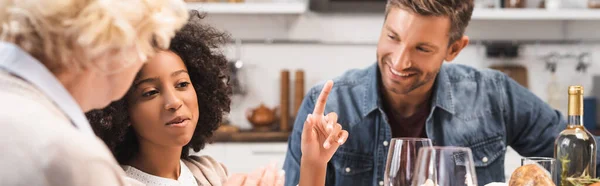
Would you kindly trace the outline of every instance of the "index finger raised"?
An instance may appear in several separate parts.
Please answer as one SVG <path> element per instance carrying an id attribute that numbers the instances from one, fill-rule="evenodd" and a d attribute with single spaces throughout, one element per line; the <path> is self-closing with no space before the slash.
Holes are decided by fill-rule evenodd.
<path id="1" fill-rule="evenodd" d="M 316 102 L 313 113 L 314 116 L 323 116 L 325 107 L 326 105 L 327 99 L 330 93 L 333 86 L 333 81 L 330 80 L 325 83 L 325 84 Z"/>

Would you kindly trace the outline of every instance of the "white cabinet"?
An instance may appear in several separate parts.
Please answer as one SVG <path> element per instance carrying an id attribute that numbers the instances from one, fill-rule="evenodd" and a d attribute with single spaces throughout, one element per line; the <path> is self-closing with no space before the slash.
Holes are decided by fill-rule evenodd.
<path id="1" fill-rule="evenodd" d="M 277 162 L 277 167 L 282 168 L 287 149 L 287 142 L 268 143 L 219 143 L 209 144 L 201 151 L 197 155 L 208 155 L 225 165 L 231 173 L 247 173 L 273 162 Z"/>

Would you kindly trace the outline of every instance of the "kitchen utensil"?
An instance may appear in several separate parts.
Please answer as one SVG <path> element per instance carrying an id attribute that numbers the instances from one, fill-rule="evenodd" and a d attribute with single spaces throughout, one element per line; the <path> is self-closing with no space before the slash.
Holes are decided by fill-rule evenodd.
<path id="1" fill-rule="evenodd" d="M 559 110 L 564 113 L 565 113 L 562 105 L 561 106 L 561 101 L 564 96 L 560 90 L 560 85 L 558 82 L 556 75 L 557 64 L 560 60 L 560 56 L 557 52 L 553 52 L 549 54 L 542 57 L 540 58 L 545 61 L 546 65 L 545 64 L 546 70 L 550 71 L 550 81 L 549 81 L 546 89 L 547 93 L 547 103 L 553 108 Z"/>
<path id="2" fill-rule="evenodd" d="M 241 59 L 241 44 L 242 44 L 240 39 L 236 39 L 236 55 L 235 59 L 228 62 L 228 66 L 230 78 L 229 82 L 232 87 L 232 93 L 235 95 L 245 95 L 246 93 L 246 86 L 244 74 L 243 70 L 244 64 L 244 63 Z"/>
<path id="3" fill-rule="evenodd" d="M 281 111 L 280 124 L 280 130 L 283 131 L 288 131 L 291 129 L 290 126 L 290 119 L 289 115 L 290 111 L 289 112 L 290 104 L 290 88 L 289 71 L 287 70 L 282 70 L 281 73 L 280 98 L 280 107 Z"/>
<path id="4" fill-rule="evenodd" d="M 294 109 L 292 115 L 295 117 L 297 114 L 301 105 L 305 94 L 304 89 L 305 82 L 304 77 L 305 79 L 304 71 L 302 70 L 297 70 L 295 74 L 295 84 L 294 91 L 295 89 L 294 96 Z"/>

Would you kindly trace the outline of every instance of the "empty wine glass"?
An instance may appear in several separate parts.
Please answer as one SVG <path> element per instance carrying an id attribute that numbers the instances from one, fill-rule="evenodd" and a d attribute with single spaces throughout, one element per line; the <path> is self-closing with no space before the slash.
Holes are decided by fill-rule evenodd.
<path id="1" fill-rule="evenodd" d="M 386 163 L 386 167 L 385 171 L 384 182 L 386 186 L 407 186 L 411 184 L 414 168 L 420 147 L 431 147 L 432 143 L 430 139 L 424 138 L 393 138 L 391 142 Z"/>
<path id="2" fill-rule="evenodd" d="M 418 156 L 413 179 L 412 186 L 477 186 L 477 181 L 473 159 L 471 150 L 469 148 L 459 147 L 430 147 L 428 148 L 421 148 Z"/>

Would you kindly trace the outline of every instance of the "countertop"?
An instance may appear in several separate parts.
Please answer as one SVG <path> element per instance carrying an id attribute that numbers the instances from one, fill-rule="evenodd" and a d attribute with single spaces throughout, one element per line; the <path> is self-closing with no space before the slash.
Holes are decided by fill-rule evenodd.
<path id="1" fill-rule="evenodd" d="M 243 130 L 239 132 L 216 132 L 213 136 L 212 141 L 217 143 L 222 142 L 287 142 L 289 136 L 291 132 L 287 131 L 276 131 L 260 132 L 247 130 Z"/>

